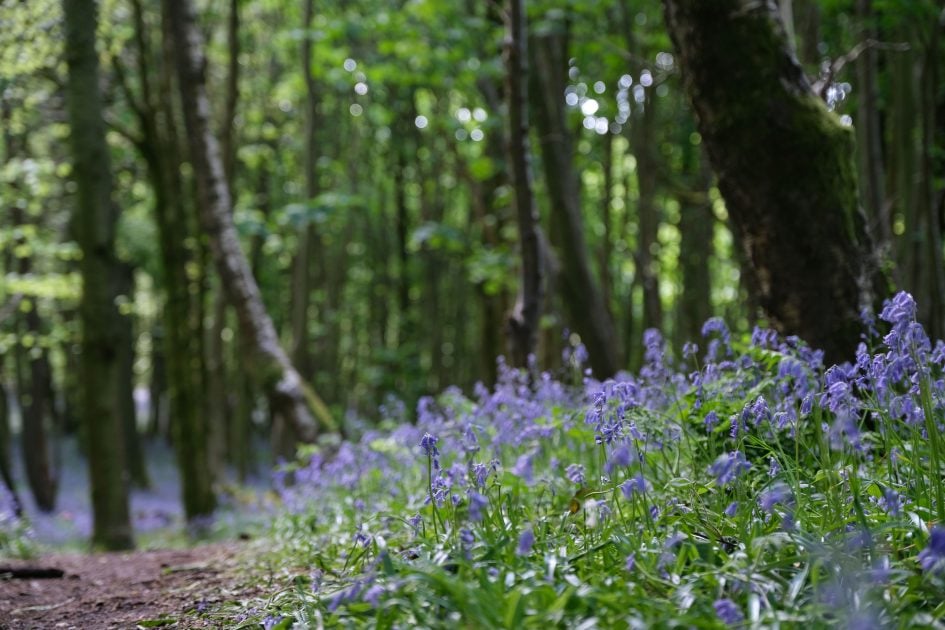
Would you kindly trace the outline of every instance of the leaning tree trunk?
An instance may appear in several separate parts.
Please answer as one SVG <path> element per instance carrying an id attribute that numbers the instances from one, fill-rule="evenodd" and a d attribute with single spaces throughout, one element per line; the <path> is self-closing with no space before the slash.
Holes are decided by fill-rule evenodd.
<path id="1" fill-rule="evenodd" d="M 533 189 L 529 147 L 527 26 L 524 0 L 509 0 L 508 35 L 505 54 L 507 71 L 506 88 L 508 96 L 508 150 L 522 259 L 520 288 L 515 307 L 508 319 L 513 363 L 518 366 L 526 366 L 529 355 L 534 353 L 537 345 L 539 319 L 541 314 L 544 291 L 539 217 Z"/>
<path id="2" fill-rule="evenodd" d="M 128 483 L 118 391 L 119 347 L 116 278 L 117 262 L 114 245 L 117 214 L 112 202 L 109 152 L 106 142 L 95 39 L 97 18 L 96 3 L 92 0 L 64 0 L 65 55 L 68 65 L 67 96 L 77 197 L 73 224 L 82 253 L 81 272 L 83 289 L 80 307 L 82 330 L 82 367 L 80 379 L 82 392 L 82 414 L 87 439 L 93 513 L 93 543 L 112 550 L 133 548 L 128 499 Z"/>
<path id="3" fill-rule="evenodd" d="M 872 304 L 883 284 L 858 205 L 852 130 L 843 126 L 814 93 L 789 48 L 774 3 L 739 0 L 663 0 L 668 28 L 678 54 L 678 60 L 737 238 L 743 249 L 758 301 L 777 330 L 798 335 L 817 348 L 824 349 L 827 361 L 839 361 L 851 356 L 859 340 L 861 308 Z"/>
<path id="4" fill-rule="evenodd" d="M 231 214 L 232 196 L 225 176 L 218 143 L 210 130 L 209 103 L 206 92 L 206 64 L 200 32 L 196 26 L 192 3 L 188 0 L 165 0 L 175 44 L 175 53 L 182 104 L 198 194 L 199 213 L 202 226 L 209 239 L 221 284 L 236 312 L 242 332 L 255 352 L 255 374 L 269 397 L 273 410 L 287 418 L 301 441 L 314 442 L 318 429 L 313 410 L 325 427 L 334 430 L 335 422 L 326 406 L 303 381 L 281 346 L 273 323 L 263 304 L 258 286 L 240 246 Z"/>

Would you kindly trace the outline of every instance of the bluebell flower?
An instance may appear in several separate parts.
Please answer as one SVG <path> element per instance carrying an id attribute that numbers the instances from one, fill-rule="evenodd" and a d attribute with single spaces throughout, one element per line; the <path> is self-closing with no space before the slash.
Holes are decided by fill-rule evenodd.
<path id="1" fill-rule="evenodd" d="M 762 492 L 759 498 L 759 505 L 764 512 L 771 514 L 776 505 L 791 505 L 793 502 L 793 494 L 789 486 L 783 482 L 775 482 L 766 491 Z"/>
<path id="2" fill-rule="evenodd" d="M 475 485 L 481 488 L 485 486 L 488 476 L 490 472 L 489 467 L 482 463 L 472 463 L 472 469 Z"/>
<path id="3" fill-rule="evenodd" d="M 635 565 L 635 554 L 631 553 L 626 557 L 625 564 L 625 570 L 628 572 L 633 572 Z"/>
<path id="4" fill-rule="evenodd" d="M 469 513 L 470 519 L 474 522 L 480 522 L 483 517 L 483 511 L 488 505 L 488 499 L 483 495 L 474 491 L 469 491 Z"/>
<path id="5" fill-rule="evenodd" d="M 752 332 L 751 339 L 751 345 L 760 349 L 773 349 L 777 347 L 778 341 L 777 332 L 771 329 L 764 329 L 758 326 L 755 326 Z"/>
<path id="6" fill-rule="evenodd" d="M 888 513 L 893 516 L 898 516 L 901 512 L 903 504 L 902 495 L 891 488 L 883 488 L 882 496 L 879 502 L 882 508 Z"/>
<path id="7" fill-rule="evenodd" d="M 751 414 L 753 422 L 756 426 L 762 422 L 770 419 L 770 413 L 767 402 L 763 396 L 759 396 L 751 406 Z"/>
<path id="8" fill-rule="evenodd" d="M 523 479 L 527 483 L 531 483 L 533 479 L 533 470 L 532 461 L 534 457 L 534 453 L 528 453 L 519 456 L 511 471 L 515 475 Z"/>
<path id="9" fill-rule="evenodd" d="M 324 575 L 322 570 L 316 569 L 310 573 L 311 585 L 311 590 L 313 594 L 318 595 L 321 589 L 322 584 Z"/>
<path id="10" fill-rule="evenodd" d="M 531 527 L 526 527 L 520 535 L 516 552 L 517 556 L 526 556 L 530 554 L 535 541 L 534 533 Z"/>
<path id="11" fill-rule="evenodd" d="M 379 605 L 380 599 L 384 594 L 386 589 L 382 586 L 378 584 L 374 584 L 363 594 L 363 600 L 375 608 Z"/>
<path id="12" fill-rule="evenodd" d="M 724 514 L 729 517 L 734 517 L 737 512 L 739 504 L 737 501 L 733 501 L 724 509 Z"/>
<path id="13" fill-rule="evenodd" d="M 704 421 L 706 428 L 710 431 L 718 424 L 719 420 L 717 413 L 714 410 L 705 415 Z"/>
<path id="14" fill-rule="evenodd" d="M 329 602 L 327 608 L 328 612 L 335 612 L 340 606 L 357 600 L 365 586 L 365 582 L 361 580 L 357 580 L 350 586 L 336 593 Z"/>
<path id="15" fill-rule="evenodd" d="M 908 292 L 902 291 L 894 296 L 891 300 L 886 300 L 880 315 L 881 319 L 894 325 L 910 322 L 915 320 L 917 308 L 914 298 Z"/>
<path id="16" fill-rule="evenodd" d="M 936 526 L 931 529 L 929 540 L 927 547 L 920 552 L 918 556 L 918 561 L 923 570 L 927 572 L 940 573 L 945 569 L 945 526 Z"/>
<path id="17" fill-rule="evenodd" d="M 718 485 L 727 485 L 732 482 L 739 476 L 751 468 L 751 464 L 746 459 L 743 453 L 737 450 L 726 454 L 720 455 L 708 469 L 716 478 Z"/>
<path id="18" fill-rule="evenodd" d="M 730 599 L 726 598 L 720 598 L 714 602 L 713 606 L 719 620 L 729 626 L 738 625 L 744 621 L 744 616 L 737 604 Z"/>
<path id="19" fill-rule="evenodd" d="M 630 465 L 632 461 L 632 455 L 628 444 L 622 443 L 615 448 L 607 462 L 605 468 L 608 473 L 612 473 L 615 468 L 620 467 L 626 467 Z"/>
<path id="20" fill-rule="evenodd" d="M 643 476 L 642 472 L 637 474 L 637 475 L 626 480 L 620 487 L 623 494 L 626 499 L 631 499 L 634 494 L 644 494 L 650 489 L 650 485 Z"/>
<path id="21" fill-rule="evenodd" d="M 585 480 L 584 466 L 579 464 L 574 463 L 567 466 L 565 473 L 567 478 L 573 483 L 578 484 L 583 484 Z"/>
<path id="22" fill-rule="evenodd" d="M 702 337 L 708 337 L 714 333 L 718 334 L 727 346 L 730 341 L 730 333 L 726 323 L 721 317 L 714 317 L 707 320 L 703 325 L 701 331 Z"/>
<path id="23" fill-rule="evenodd" d="M 370 544 L 373 540 L 373 536 L 371 534 L 364 530 L 364 526 L 365 525 L 361 524 L 355 533 L 354 538 L 355 543 L 361 546 L 366 546 Z"/>
<path id="24" fill-rule="evenodd" d="M 463 545 L 470 546 L 475 542 L 475 538 L 474 534 L 470 529 L 466 528 L 461 528 L 459 535 L 460 540 Z"/>
<path id="25" fill-rule="evenodd" d="M 676 531 L 664 542 L 663 548 L 668 550 L 676 547 L 688 537 L 681 532 Z"/>
<path id="26" fill-rule="evenodd" d="M 439 452 L 437 446 L 438 438 L 429 433 L 425 433 L 421 439 L 419 444 L 427 457 L 435 457 L 439 455 Z"/>

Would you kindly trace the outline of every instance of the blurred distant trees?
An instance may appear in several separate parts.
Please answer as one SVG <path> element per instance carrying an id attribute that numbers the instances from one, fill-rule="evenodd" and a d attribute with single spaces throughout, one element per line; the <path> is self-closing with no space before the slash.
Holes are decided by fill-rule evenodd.
<path id="1" fill-rule="evenodd" d="M 58 0 L 0 4 L 0 377 L 10 413 L 0 415 L 0 450 L 9 454 L 19 439 L 31 497 L 47 510 L 55 507 L 58 440 L 73 436 L 90 456 L 102 444 L 83 422 L 92 386 L 99 404 L 117 405 L 123 457 L 139 467 L 122 466 L 139 485 L 147 483 L 147 440 L 176 438 L 191 517 L 212 511 L 214 484 L 231 473 L 250 475 L 262 440 L 278 455 L 291 455 L 295 438 L 314 439 L 318 422 L 353 433 L 382 418 L 411 417 L 418 398 L 453 384 L 470 392 L 478 381 L 492 382 L 499 354 L 521 364 L 534 351 L 537 369 L 573 369 L 583 358 L 598 377 L 641 365 L 643 330 L 657 326 L 678 351 L 709 315 L 723 315 L 738 328 L 774 324 L 842 357 L 854 341 L 851 325 L 867 287 L 880 299 L 879 273 L 916 295 L 924 323 L 936 336 L 945 333 L 945 270 L 942 239 L 945 208 L 945 81 L 941 80 L 943 12 L 936 0 L 794 0 L 761 19 L 762 4 L 729 0 L 712 16 L 697 14 L 701 3 L 667 0 L 668 26 L 660 0 L 567 3 L 553 0 L 523 2 L 250 0 L 185 4 L 114 0 L 80 3 L 99 14 L 98 79 L 82 78 L 83 96 L 98 85 L 102 127 L 100 145 L 74 135 L 70 108 L 77 95 L 66 61 L 64 5 Z M 89 383 L 89 302 L 112 305 L 97 321 L 122 368 L 106 387 Z M 90 214 L 87 189 L 112 181 L 113 209 Z M 71 136 L 95 157 L 74 162 L 65 139 Z M 702 18 L 714 20 L 710 36 L 696 36 Z M 694 91 L 695 116 L 683 81 Z"/>

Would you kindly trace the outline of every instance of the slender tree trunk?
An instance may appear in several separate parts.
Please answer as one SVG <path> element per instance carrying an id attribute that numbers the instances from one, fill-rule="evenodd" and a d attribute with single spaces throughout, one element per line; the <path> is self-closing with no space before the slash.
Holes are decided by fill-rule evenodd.
<path id="1" fill-rule="evenodd" d="M 508 30 L 505 54 L 509 128 L 508 133 L 508 149 L 513 191 L 513 204 L 516 212 L 521 254 L 521 281 L 515 307 L 508 317 L 513 364 L 522 367 L 527 365 L 528 356 L 535 353 L 538 337 L 538 327 L 544 299 L 544 287 L 539 216 L 533 190 L 529 142 L 528 97 L 528 30 L 524 0 L 509 0 L 508 17 Z"/>
<path id="2" fill-rule="evenodd" d="M 918 88 L 917 55 L 915 50 L 911 48 L 893 55 L 890 60 L 891 68 L 889 77 L 891 105 L 889 167 L 891 171 L 889 193 L 892 202 L 893 222 L 902 226 L 902 232 L 896 243 L 895 254 L 895 272 L 897 284 L 910 291 L 918 293 L 917 263 L 924 237 L 917 213 L 915 173 L 918 169 L 918 154 L 915 139 L 917 122 L 920 118 L 918 105 Z M 894 33 L 897 40 L 908 41 L 910 33 L 906 28 L 900 28 Z M 923 303 L 922 294 L 918 294 L 919 304 Z"/>
<path id="3" fill-rule="evenodd" d="M 273 323 L 263 304 L 258 286 L 240 246 L 231 214 L 232 200 L 230 189 L 225 177 L 218 144 L 209 127 L 209 102 L 206 95 L 205 62 L 201 37 L 195 24 L 192 3 L 188 0 L 164 0 L 171 21 L 178 72 L 178 81 L 198 192 L 201 223 L 210 241 L 217 269 L 229 301 L 236 311 L 242 333 L 249 341 L 255 353 L 256 375 L 269 397 L 275 411 L 286 417 L 301 441 L 313 442 L 319 428 L 312 411 L 326 429 L 335 430 L 335 422 L 326 406 L 305 384 L 280 345 Z"/>
<path id="4" fill-rule="evenodd" d="M 646 90 L 643 103 L 637 105 L 643 109 L 637 112 L 635 122 L 632 126 L 630 134 L 633 152 L 636 159 L 636 167 L 638 198 L 638 238 L 635 259 L 636 272 L 639 277 L 643 296 L 642 331 L 653 328 L 663 329 L 663 312 L 656 253 L 659 247 L 658 236 L 660 218 L 656 200 L 657 172 L 656 144 L 654 135 L 655 119 L 655 102 L 652 88 Z"/>
<path id="5" fill-rule="evenodd" d="M 124 427 L 125 447 L 131 483 L 140 488 L 148 488 L 150 483 L 147 471 L 145 456 L 137 426 L 136 409 L 134 401 L 134 371 L 135 349 L 134 318 L 132 313 L 119 313 L 119 378 L 118 387 L 119 403 Z M 118 288 L 119 294 L 126 297 L 129 304 L 134 302 L 134 267 L 121 261 L 118 270 Z"/>
<path id="6" fill-rule="evenodd" d="M 9 423 L 9 403 L 6 388 L 1 376 L 0 378 L 0 478 L 12 498 L 14 514 L 18 517 L 22 515 L 22 504 L 16 489 L 12 474 L 12 468 L 10 454 L 11 433 Z M 0 353 L 0 372 L 4 366 L 4 356 Z"/>
<path id="7" fill-rule="evenodd" d="M 125 460 L 123 429 L 116 385 L 118 381 L 118 318 L 115 279 L 117 264 L 114 247 L 117 213 L 111 199 L 111 177 L 99 86 L 98 57 L 95 47 L 97 16 L 96 3 L 89 0 L 64 0 L 65 55 L 68 66 L 67 97 L 77 194 L 74 226 L 83 255 L 81 266 L 83 292 L 80 307 L 82 327 L 82 416 L 87 432 L 93 514 L 93 544 L 110 549 L 127 549 L 133 547 L 129 510 L 127 466 Z"/>
<path id="8" fill-rule="evenodd" d="M 208 419 L 208 449 L 212 473 L 215 478 L 221 478 L 225 475 L 229 421 L 234 416 L 227 393 L 225 354 L 223 335 L 227 310 L 226 300 L 222 289 L 218 286 L 211 299 L 211 325 L 201 339 L 205 339 L 204 368 L 207 395 L 203 397 L 205 412 Z M 229 0 L 227 18 L 226 38 L 227 42 L 227 69 L 222 119 L 220 127 L 221 151 L 225 176 L 232 190 L 236 176 L 237 131 L 235 124 L 239 97 L 240 63 L 240 0 Z M 211 284 L 212 266 L 203 265 L 206 286 Z"/>
<path id="9" fill-rule="evenodd" d="M 862 203 L 869 221 L 869 228 L 878 248 L 884 251 L 890 246 L 892 237 L 889 210 L 886 200 L 884 181 L 885 175 L 880 119 L 877 62 L 877 50 L 871 46 L 866 48 L 856 60 L 857 92 L 857 118 L 856 122 L 857 152 Z M 876 40 L 876 31 L 873 22 L 875 18 L 872 8 L 872 0 L 856 0 L 856 14 L 862 25 L 862 40 Z"/>
<path id="10" fill-rule="evenodd" d="M 603 189 L 601 197 L 601 207 L 603 230 L 602 240 L 599 257 L 602 296 L 609 311 L 612 305 L 613 281 L 611 267 L 613 256 L 613 200 L 612 193 L 614 184 L 613 133 L 607 132 L 602 138 L 602 147 L 603 155 L 601 163 L 603 174 Z"/>
<path id="11" fill-rule="evenodd" d="M 696 342 L 701 338 L 701 326 L 712 315 L 711 302 L 711 276 L 708 263 L 713 257 L 714 216 L 709 192 L 711 184 L 711 174 L 705 159 L 701 159 L 699 149 L 690 142 L 688 133 L 680 139 L 683 147 L 683 166 L 689 188 L 678 193 L 680 208 L 679 230 L 681 235 L 679 266 L 682 284 L 682 290 L 678 300 L 677 346 L 687 341 Z"/>
<path id="12" fill-rule="evenodd" d="M 818 64 L 822 56 L 818 49 L 820 42 L 820 5 L 818 0 L 794 0 L 794 11 L 796 31 L 796 48 L 799 59 L 804 65 L 811 66 Z"/>
<path id="13" fill-rule="evenodd" d="M 293 362 L 305 379 L 312 379 L 314 368 L 312 363 L 310 338 L 308 334 L 311 299 L 314 258 L 321 249 L 315 225 L 308 220 L 299 233 L 299 248 L 293 261 L 291 301 L 292 349 Z M 304 171 L 306 204 L 310 207 L 319 193 L 317 166 L 318 151 L 317 138 L 318 123 L 317 119 L 318 95 L 312 59 L 313 52 L 311 27 L 314 16 L 314 0 L 304 0 L 303 19 L 304 34 L 301 40 L 301 67 L 306 89 L 306 97 L 304 109 L 305 119 Z"/>
<path id="14" fill-rule="evenodd" d="M 924 237 L 924 247 L 920 257 L 923 261 L 919 268 L 921 283 L 919 314 L 932 339 L 941 339 L 945 334 L 945 258 L 943 254 L 943 220 L 938 211 L 936 180 L 943 175 L 935 169 L 936 152 L 941 152 L 941 145 L 935 144 L 937 97 L 941 93 L 940 66 L 942 52 L 941 41 L 945 26 L 945 22 L 940 20 L 930 28 L 923 53 L 922 68 L 920 84 L 921 88 L 920 185 L 917 204 Z"/>
<path id="15" fill-rule="evenodd" d="M 542 152 L 542 162 L 551 205 L 552 236 L 556 239 L 562 263 L 560 285 L 569 322 L 580 336 L 588 351 L 590 364 L 597 378 L 606 378 L 616 373 L 620 366 L 619 350 L 615 328 L 598 282 L 591 269 L 590 258 L 584 236 L 579 177 L 574 165 L 574 141 L 567 125 L 564 98 L 567 67 L 567 36 L 560 31 L 533 37 L 533 58 L 536 62 L 535 85 L 541 89 L 533 96 Z"/>
<path id="16" fill-rule="evenodd" d="M 724 0 L 708 3 L 698 0 L 664 0 L 667 25 L 707 149 L 720 183 L 737 240 L 743 248 L 760 304 L 775 327 L 784 333 L 798 334 L 814 347 L 824 349 L 827 362 L 849 359 L 859 342 L 861 309 L 874 303 L 883 284 L 858 206 L 852 132 L 830 113 L 812 89 L 788 47 L 776 10 L 766 3 Z"/>

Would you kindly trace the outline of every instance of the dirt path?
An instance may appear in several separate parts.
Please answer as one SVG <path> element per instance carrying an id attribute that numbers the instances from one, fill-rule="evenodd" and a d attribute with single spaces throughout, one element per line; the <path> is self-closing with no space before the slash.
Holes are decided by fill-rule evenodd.
<path id="1" fill-rule="evenodd" d="M 140 623 L 166 617 L 168 626 L 178 628 L 220 627 L 220 623 L 192 613 L 212 609 L 218 604 L 252 595 L 255 590 L 245 571 L 246 545 L 238 543 L 223 543 L 187 549 L 87 555 L 51 555 L 29 562 L 0 562 L 11 567 L 35 566 L 56 567 L 65 571 L 65 577 L 58 579 L 22 579 L 0 580 L 0 629 L 69 629 L 92 630 L 108 628 L 135 628 Z"/>

